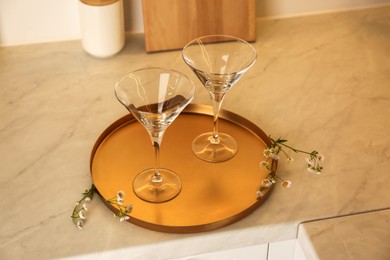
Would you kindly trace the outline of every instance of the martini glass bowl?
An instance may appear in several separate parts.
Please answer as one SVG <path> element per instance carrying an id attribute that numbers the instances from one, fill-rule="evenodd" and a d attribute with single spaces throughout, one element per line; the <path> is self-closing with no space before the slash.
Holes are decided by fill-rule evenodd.
<path id="1" fill-rule="evenodd" d="M 153 203 L 160 203 L 168 201 L 176 197 L 181 192 L 181 181 L 178 175 L 169 169 L 160 168 L 160 149 L 163 137 L 166 130 L 182 111 L 192 100 L 194 96 L 195 88 L 190 79 L 183 74 L 176 71 L 154 67 L 149 68 L 144 68 L 128 73 L 117 82 L 115 86 L 115 94 L 120 103 L 127 108 L 130 113 L 142 124 L 149 134 L 153 146 L 155 157 L 155 167 L 147 169 L 138 174 L 133 181 L 133 190 L 138 197 L 145 201 Z"/>
<path id="2" fill-rule="evenodd" d="M 213 131 L 201 134 L 193 141 L 192 150 L 197 157 L 208 162 L 221 162 L 226 161 L 234 157 L 238 150 L 238 145 L 234 138 L 225 133 L 220 133 L 218 129 L 218 118 L 221 107 L 226 94 L 255 62 L 257 57 L 256 50 L 247 42 L 241 39 L 235 37 L 224 35 L 210 35 L 197 38 L 188 43 L 183 49 L 182 54 L 185 63 L 189 66 L 199 79 L 209 93 L 213 104 L 214 117 L 213 120 Z"/>

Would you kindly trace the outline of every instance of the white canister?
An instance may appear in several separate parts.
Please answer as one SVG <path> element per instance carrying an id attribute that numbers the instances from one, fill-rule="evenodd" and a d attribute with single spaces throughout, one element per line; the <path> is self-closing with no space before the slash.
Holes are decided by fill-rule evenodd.
<path id="1" fill-rule="evenodd" d="M 82 45 L 86 52 L 93 56 L 101 58 L 112 56 L 121 51 L 125 43 L 124 15 L 123 14 L 123 0 L 79 0 L 80 25 L 81 27 L 81 39 Z"/>

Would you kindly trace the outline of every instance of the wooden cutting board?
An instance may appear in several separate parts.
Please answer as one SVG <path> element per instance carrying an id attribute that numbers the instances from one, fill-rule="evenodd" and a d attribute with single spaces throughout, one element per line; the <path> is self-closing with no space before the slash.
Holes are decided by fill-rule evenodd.
<path id="1" fill-rule="evenodd" d="M 143 9 L 145 40 L 146 51 L 149 52 L 178 49 L 182 48 L 191 40 L 197 37 L 212 34 L 223 34 L 235 36 L 248 41 L 256 41 L 256 0 L 143 0 Z"/>

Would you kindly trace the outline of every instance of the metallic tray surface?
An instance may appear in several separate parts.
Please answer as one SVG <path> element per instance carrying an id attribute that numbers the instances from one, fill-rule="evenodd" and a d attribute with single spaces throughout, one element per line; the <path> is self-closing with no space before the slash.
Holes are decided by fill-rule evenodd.
<path id="1" fill-rule="evenodd" d="M 193 233 L 213 230 L 233 223 L 243 218 L 258 208 L 268 196 L 272 189 L 265 190 L 263 198 L 258 199 L 256 193 L 261 184 L 261 180 L 265 178 L 269 172 L 260 168 L 259 164 L 263 159 L 263 150 L 269 142 L 268 136 L 258 127 L 246 119 L 234 113 L 222 110 L 220 114 L 219 129 L 235 138 L 239 146 L 236 156 L 231 160 L 220 163 L 211 163 L 200 160 L 192 153 L 191 146 L 193 139 L 201 133 L 208 132 L 212 129 L 213 116 L 212 107 L 204 105 L 191 104 L 184 110 L 167 130 L 162 142 L 160 159 L 162 168 L 167 168 L 177 173 L 182 181 L 182 191 L 177 197 L 170 201 L 158 204 L 145 202 L 137 197 L 132 190 L 132 181 L 137 174 L 145 169 L 154 167 L 154 155 L 152 145 L 146 130 L 133 116 L 129 114 L 119 119 L 109 126 L 99 137 L 92 151 L 90 165 L 93 183 L 104 201 L 116 196 L 117 191 L 122 190 L 127 194 L 124 204 L 133 204 L 133 209 L 129 221 L 134 224 L 152 230 L 173 233 Z M 112 211 L 118 212 L 118 209 L 106 203 Z"/>

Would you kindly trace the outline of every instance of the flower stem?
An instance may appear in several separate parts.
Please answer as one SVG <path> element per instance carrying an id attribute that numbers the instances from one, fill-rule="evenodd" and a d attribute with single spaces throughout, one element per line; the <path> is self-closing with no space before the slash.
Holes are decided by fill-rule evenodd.
<path id="1" fill-rule="evenodd" d="M 91 199 L 92 199 L 95 191 L 96 191 L 96 188 L 93 183 L 88 191 L 87 189 L 83 194 L 82 192 L 83 196 L 78 202 L 77 202 L 75 207 L 72 213 L 72 216 L 70 216 L 74 219 L 78 219 L 79 217 L 78 213 L 79 213 L 80 209 L 81 210 L 79 205 L 88 197 Z"/>
<path id="2" fill-rule="evenodd" d="M 299 152 L 302 153 L 310 155 L 314 154 L 312 153 L 314 152 L 309 152 L 294 148 L 284 143 L 285 141 L 286 140 L 280 141 L 280 139 L 276 140 L 274 140 L 274 139 L 270 137 L 271 140 L 273 144 L 278 144 L 288 148 L 297 153 Z M 281 150 L 288 156 L 283 149 Z"/>

